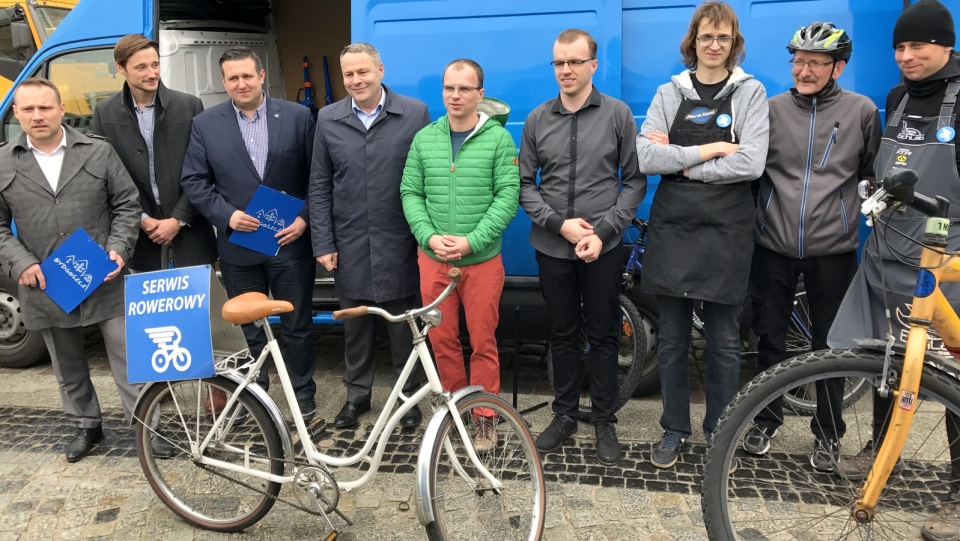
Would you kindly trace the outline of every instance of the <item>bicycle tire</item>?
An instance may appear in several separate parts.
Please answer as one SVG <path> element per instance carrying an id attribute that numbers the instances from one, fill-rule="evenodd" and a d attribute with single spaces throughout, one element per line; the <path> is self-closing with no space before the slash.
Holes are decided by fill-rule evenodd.
<path id="1" fill-rule="evenodd" d="M 489 472 L 505 485 L 500 495 L 483 489 L 489 483 L 476 470 L 468 456 L 452 417 L 448 414 L 441 424 L 430 455 L 428 488 L 435 520 L 426 527 L 428 538 L 434 541 L 473 540 L 536 540 L 542 537 L 546 508 L 546 491 L 542 468 L 534 440 L 523 418 L 502 398 L 488 393 L 476 392 L 461 398 L 455 406 L 468 429 L 469 438 L 473 438 L 473 411 L 476 407 L 494 411 L 496 422 L 496 447 L 488 452 L 477 451 L 477 455 Z M 462 467 L 465 477 L 453 466 L 454 462 Z"/>
<path id="2" fill-rule="evenodd" d="M 255 477 L 199 465 L 191 454 L 190 441 L 201 441 L 210 432 L 217 408 L 212 393 L 217 389 L 231 396 L 237 389 L 237 383 L 223 377 L 156 384 L 149 389 L 137 408 L 135 436 L 140 465 L 151 487 L 163 503 L 185 521 L 197 527 L 218 532 L 233 532 L 243 530 L 259 521 L 273 506 L 282 485 Z M 230 430 L 221 429 L 206 449 L 205 454 L 228 462 L 232 453 L 236 458 L 236 463 L 242 465 L 244 460 L 243 449 L 249 447 L 251 455 L 262 457 L 262 462 L 251 458 L 250 466 L 278 475 L 284 473 L 283 452 L 279 432 L 266 410 L 250 392 L 245 390 L 230 415 L 234 420 Z M 174 446 L 174 456 L 165 458 L 155 456 L 151 439 L 161 437 Z M 254 486 L 258 492 L 237 483 Z"/>
<path id="3" fill-rule="evenodd" d="M 645 328 L 639 311 L 630 299 L 621 293 L 618 299 L 618 305 L 621 316 L 618 338 L 619 347 L 618 360 L 618 393 L 616 410 L 621 409 L 633 395 L 645 365 L 638 358 L 646 353 L 646 337 L 644 332 L 637 332 Z M 586 332 L 581 327 L 581 335 L 583 342 L 579 379 L 584 383 L 578 413 L 579 421 L 592 422 L 592 401 L 590 397 L 587 377 L 589 344 L 587 343 Z M 548 378 L 551 384 L 551 388 L 555 390 L 554 381 L 554 374 L 551 350 L 548 347 L 547 358 Z"/>
<path id="4" fill-rule="evenodd" d="M 721 541 L 737 539 L 919 539 L 924 522 L 936 513 L 941 497 L 954 490 L 949 482 L 951 461 L 945 430 L 946 413 L 960 416 L 960 386 L 955 378 L 925 365 L 916 404 L 917 412 L 897 468 L 892 472 L 878 502 L 873 520 L 861 524 L 851 517 L 852 504 L 859 498 L 863 482 L 852 480 L 844 474 L 817 472 L 810 464 L 811 420 L 786 416 L 768 454 L 758 457 L 738 452 L 739 442 L 757 413 L 775 398 L 802 383 L 850 376 L 877 382 L 884 366 L 883 354 L 856 350 L 828 350 L 815 352 L 784 362 L 759 376 L 738 393 L 722 415 L 707 452 L 702 487 L 702 508 L 709 539 Z M 844 411 L 846 433 L 840 442 L 856 454 L 872 437 L 874 392 Z M 902 370 L 902 360 L 895 360 L 891 367 L 897 374 Z M 847 451 L 841 461 L 851 460 Z"/>

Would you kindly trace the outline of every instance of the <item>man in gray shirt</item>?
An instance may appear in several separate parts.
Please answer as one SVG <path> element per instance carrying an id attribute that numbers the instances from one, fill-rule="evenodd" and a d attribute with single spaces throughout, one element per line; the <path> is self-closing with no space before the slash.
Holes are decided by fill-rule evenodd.
<path id="1" fill-rule="evenodd" d="M 613 465 L 622 456 L 616 432 L 618 294 L 624 261 L 620 250 L 622 229 L 630 222 L 646 192 L 646 177 L 640 173 L 634 141 L 638 131 L 629 106 L 594 89 L 591 79 L 598 65 L 596 41 L 585 31 L 572 29 L 560 33 L 553 47 L 553 65 L 561 93 L 538 107 L 526 118 L 520 149 L 521 205 L 532 220 L 530 242 L 536 250 L 541 288 L 550 318 L 555 394 L 553 420 L 537 439 L 538 451 L 549 452 L 558 449 L 569 435 L 576 433 L 581 361 L 580 326 L 584 321 L 590 347 L 588 372 L 599 462 Z"/>

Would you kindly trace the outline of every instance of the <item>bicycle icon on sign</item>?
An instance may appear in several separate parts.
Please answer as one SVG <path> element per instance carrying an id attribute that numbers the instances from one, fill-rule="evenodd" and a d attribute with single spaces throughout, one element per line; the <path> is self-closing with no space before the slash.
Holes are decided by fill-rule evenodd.
<path id="1" fill-rule="evenodd" d="M 179 329 L 176 325 L 143 329 L 158 348 L 153 354 L 151 361 L 153 369 L 158 373 L 164 373 L 172 364 L 175 369 L 182 372 L 190 367 L 192 359 L 189 351 L 179 346 L 182 336 Z"/>

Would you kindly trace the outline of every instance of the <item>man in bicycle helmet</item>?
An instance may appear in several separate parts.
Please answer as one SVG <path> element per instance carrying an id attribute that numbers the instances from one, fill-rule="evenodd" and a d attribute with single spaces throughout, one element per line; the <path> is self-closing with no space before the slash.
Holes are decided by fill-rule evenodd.
<path id="1" fill-rule="evenodd" d="M 754 233 L 755 245 L 752 273 L 753 296 L 757 299 L 758 368 L 765 371 L 787 357 L 787 338 L 791 328 L 811 339 L 813 350 L 827 349 L 827 334 L 857 268 L 859 209 L 857 185 L 861 178 L 875 179 L 873 164 L 882 134 L 878 109 L 868 97 L 841 89 L 837 81 L 852 56 L 853 43 L 848 33 L 828 22 L 814 22 L 797 30 L 788 43 L 794 88 L 769 99 L 770 140 L 764 173 L 761 175 Z M 817 413 L 810 422 L 815 439 L 810 465 L 821 471 L 834 471 L 840 458 L 840 441 L 845 429 L 840 413 L 844 382 L 840 380 L 818 393 Z M 767 454 L 784 416 L 780 398 L 758 414 L 743 440 L 744 451 L 757 455 Z M 810 322 L 791 322 L 796 290 L 801 278 L 809 307 Z"/>

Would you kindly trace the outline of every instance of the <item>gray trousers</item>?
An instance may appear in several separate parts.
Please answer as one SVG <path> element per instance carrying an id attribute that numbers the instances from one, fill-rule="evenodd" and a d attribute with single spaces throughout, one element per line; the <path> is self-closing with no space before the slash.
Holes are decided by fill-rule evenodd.
<path id="1" fill-rule="evenodd" d="M 68 420 L 76 423 L 82 428 L 93 428 L 101 425 L 101 410 L 97 395 L 91 380 L 88 362 L 83 353 L 85 327 L 73 328 L 48 328 L 41 331 L 43 337 L 50 355 L 54 372 L 59 384 L 64 410 Z M 125 322 L 122 316 L 102 321 L 96 324 L 101 331 L 109 363 L 121 400 L 127 424 L 131 422 L 135 404 L 141 385 L 128 383 L 125 344 Z"/>
<path id="2" fill-rule="evenodd" d="M 346 367 L 343 378 L 344 385 L 347 389 L 347 401 L 358 402 L 369 400 L 375 372 L 374 350 L 377 320 L 383 319 L 373 314 L 344 321 L 345 363 Z M 408 322 L 386 323 L 390 343 L 393 372 L 392 383 L 396 382 L 412 349 L 412 333 Z M 341 308 L 351 308 L 362 305 L 379 307 L 393 314 L 397 314 L 414 307 L 416 300 L 415 295 L 411 297 L 378 303 L 340 297 Z M 419 366 L 410 376 L 404 387 L 404 393 L 409 395 L 419 389 L 422 380 Z"/>

